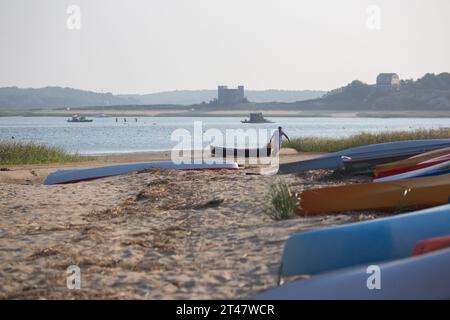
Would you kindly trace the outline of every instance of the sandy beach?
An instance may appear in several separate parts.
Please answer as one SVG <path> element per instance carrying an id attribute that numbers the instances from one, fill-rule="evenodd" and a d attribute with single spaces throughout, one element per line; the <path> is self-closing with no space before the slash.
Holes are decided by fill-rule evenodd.
<path id="1" fill-rule="evenodd" d="M 30 299 L 86 298 L 115 299 L 210 299 L 247 298 L 276 284 L 279 264 L 285 239 L 294 232 L 374 218 L 374 215 L 349 214 L 309 218 L 301 217 L 275 222 L 263 214 L 268 201 L 267 195 L 270 185 L 280 180 L 286 182 L 295 193 L 305 188 L 338 183 L 328 172 L 320 172 L 299 176 L 291 175 L 271 177 L 246 174 L 251 168 L 234 171 L 214 171 L 198 172 L 153 170 L 74 184 L 45 186 L 41 183 L 48 173 L 62 167 L 88 167 L 107 164 L 168 159 L 169 153 L 143 153 L 100 157 L 92 162 L 60 165 L 6 166 L 9 171 L 0 171 L 0 299 Z M 81 270 L 81 290 L 69 290 L 66 285 L 66 268 L 71 265 L 78 265 Z M 291 150 L 284 150 L 280 161 L 287 162 L 314 157 L 316 154 L 299 154 Z"/>

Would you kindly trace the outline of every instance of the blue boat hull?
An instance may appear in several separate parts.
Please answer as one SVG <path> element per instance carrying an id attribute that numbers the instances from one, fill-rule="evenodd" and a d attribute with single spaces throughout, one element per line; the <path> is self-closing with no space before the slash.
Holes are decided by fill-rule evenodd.
<path id="1" fill-rule="evenodd" d="M 444 250 L 422 256 L 412 257 L 379 265 L 380 269 L 380 289 L 369 290 L 367 286 L 367 279 L 372 275 L 367 273 L 367 266 L 326 274 L 306 280 L 295 281 L 279 287 L 271 289 L 256 296 L 255 299 L 266 300 L 304 300 L 318 299 L 337 300 L 355 299 L 376 300 L 383 299 L 387 300 L 404 299 L 410 300 L 421 299 L 450 299 L 450 250 Z"/>
<path id="2" fill-rule="evenodd" d="M 389 143 L 375 144 L 348 149 L 341 151 L 327 154 L 318 158 L 302 161 L 284 164 L 280 165 L 278 173 L 281 174 L 285 174 L 303 172 L 308 170 L 327 169 L 334 169 L 343 168 L 345 165 L 342 157 L 349 157 L 370 159 L 370 157 L 379 158 L 384 155 L 387 157 L 393 154 L 403 154 L 406 159 L 406 157 L 450 146 L 450 139 L 433 139 L 429 140 L 414 140 L 393 142 Z"/>
<path id="3" fill-rule="evenodd" d="M 239 168 L 236 162 L 213 163 L 211 164 L 204 163 L 196 164 L 180 164 L 178 165 L 170 161 L 162 161 L 160 162 L 136 163 L 101 167 L 84 169 L 66 170 L 60 170 L 50 174 L 48 176 L 44 182 L 45 185 L 61 184 L 72 183 L 119 175 L 140 171 L 151 168 L 155 168 L 177 170 L 213 170 L 228 169 L 233 170 Z"/>
<path id="4" fill-rule="evenodd" d="M 421 240 L 450 234 L 450 204 L 433 208 L 387 218 L 312 231 L 303 232 L 292 235 L 286 242 L 280 268 L 280 276 L 288 276 L 307 274 L 316 274 L 354 266 L 404 258 L 411 254 L 415 244 Z"/>

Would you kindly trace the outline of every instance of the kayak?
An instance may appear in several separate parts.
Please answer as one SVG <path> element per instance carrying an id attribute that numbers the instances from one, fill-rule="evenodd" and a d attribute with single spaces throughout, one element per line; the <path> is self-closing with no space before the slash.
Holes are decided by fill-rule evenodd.
<path id="1" fill-rule="evenodd" d="M 450 147 L 445 147 L 447 148 L 443 148 L 419 154 L 415 156 L 395 162 L 385 164 L 377 165 L 374 171 L 375 177 L 381 177 L 384 171 L 392 170 L 393 169 L 397 169 L 417 164 L 443 155 L 450 154 Z"/>
<path id="2" fill-rule="evenodd" d="M 352 148 L 324 155 L 313 159 L 284 164 L 280 165 L 278 173 L 281 174 L 297 173 L 309 170 L 324 169 L 336 169 L 344 167 L 343 157 L 372 157 L 389 156 L 392 154 L 404 153 L 403 158 L 429 151 L 446 147 L 450 147 L 450 139 L 431 139 L 429 140 L 413 140 L 376 144 Z"/>
<path id="3" fill-rule="evenodd" d="M 450 161 L 447 161 L 432 165 L 424 168 L 406 172 L 395 175 L 388 176 L 381 178 L 375 179 L 374 182 L 381 182 L 392 181 L 396 180 L 407 179 L 416 177 L 420 177 L 431 173 L 437 172 L 442 169 L 443 170 L 444 170 L 450 167 Z"/>
<path id="4" fill-rule="evenodd" d="M 421 241 L 416 244 L 413 250 L 413 256 L 420 255 L 440 250 L 448 248 L 450 248 L 450 235 L 448 236 L 442 237 L 438 237 Z"/>
<path id="5" fill-rule="evenodd" d="M 338 269 L 387 261 L 404 258 L 410 256 L 416 243 L 422 240 L 442 236 L 450 235 L 450 204 L 391 217 L 310 231 L 297 233 L 289 237 L 285 244 L 284 250 L 280 267 L 280 276 L 288 276 L 310 274 L 317 274 Z"/>
<path id="6" fill-rule="evenodd" d="M 299 196 L 299 206 L 298 213 L 301 215 L 311 215 L 335 213 L 353 211 L 371 211 L 392 212 L 427 208 L 448 203 L 450 194 L 450 174 L 442 174 L 442 175 L 381 182 L 371 182 L 320 188 L 303 191 Z"/>
<path id="7" fill-rule="evenodd" d="M 368 284 L 374 283 L 370 277 L 375 273 L 365 265 L 347 270 L 329 273 L 306 280 L 300 280 L 277 287 L 256 295 L 255 300 L 308 300 L 315 299 L 338 300 L 420 300 L 428 299 L 439 300 L 450 300 L 450 249 L 431 254 L 415 257 L 411 257 L 386 263 L 379 264 L 380 278 L 380 289 L 369 289 Z"/>
<path id="8" fill-rule="evenodd" d="M 443 162 L 450 161 L 450 155 L 446 153 L 446 155 L 427 160 L 410 166 L 406 166 L 398 168 L 395 168 L 381 172 L 377 175 L 378 178 L 382 178 L 384 177 L 391 176 L 416 170 L 429 167 Z"/>
<path id="9" fill-rule="evenodd" d="M 416 151 L 412 151 L 408 149 L 408 150 L 398 152 L 394 151 L 387 154 L 383 153 L 379 154 L 358 155 L 349 157 L 347 156 L 343 156 L 342 159 L 345 171 L 350 172 L 354 174 L 362 174 L 371 173 L 375 168 L 379 164 L 388 163 L 396 160 L 403 159 L 412 155 L 416 154 Z"/>
<path id="10" fill-rule="evenodd" d="M 137 163 L 100 167 L 83 169 L 67 170 L 60 170 L 53 173 L 49 174 L 44 182 L 45 185 L 62 184 L 73 183 L 92 180 L 107 177 L 131 173 L 140 171 L 151 168 L 156 168 L 174 170 L 235 170 L 239 169 L 237 162 L 212 163 L 188 164 L 176 164 L 171 161 L 162 161 L 160 162 Z"/>

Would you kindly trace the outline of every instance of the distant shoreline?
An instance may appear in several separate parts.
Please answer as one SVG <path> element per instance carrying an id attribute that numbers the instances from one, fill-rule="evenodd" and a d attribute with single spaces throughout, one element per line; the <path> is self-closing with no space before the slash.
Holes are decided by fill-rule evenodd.
<path id="1" fill-rule="evenodd" d="M 205 112 L 199 112 L 184 110 L 153 110 L 97 109 L 74 109 L 72 110 L 30 110 L 24 111 L 4 110 L 0 110 L 0 117 L 20 116 L 31 117 L 53 116 L 56 117 L 69 117 L 75 114 L 84 115 L 90 117 L 96 117 L 103 114 L 109 117 L 234 117 L 247 118 L 249 114 L 256 110 L 221 110 Z M 433 118 L 450 117 L 450 112 L 440 111 L 427 112 L 423 111 L 345 111 L 330 110 L 310 111 L 278 110 L 262 110 L 265 117 L 294 117 L 301 118 L 322 117 L 345 118 Z"/>

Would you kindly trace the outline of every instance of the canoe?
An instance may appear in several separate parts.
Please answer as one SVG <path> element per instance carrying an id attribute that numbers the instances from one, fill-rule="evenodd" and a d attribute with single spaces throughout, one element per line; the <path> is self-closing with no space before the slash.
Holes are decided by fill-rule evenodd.
<path id="1" fill-rule="evenodd" d="M 409 158 L 394 162 L 385 164 L 377 165 L 374 171 L 375 177 L 380 177 L 384 171 L 405 167 L 418 164 L 427 160 L 438 157 L 443 155 L 450 154 L 450 147 L 445 147 L 447 148 L 443 148 L 416 155 Z"/>
<path id="2" fill-rule="evenodd" d="M 416 243 L 422 240 L 442 236 L 450 235 L 450 205 L 447 205 L 386 218 L 311 231 L 297 233 L 289 237 L 285 244 L 284 250 L 280 267 L 280 276 L 290 276 L 306 274 L 317 274 L 338 269 L 387 261 L 404 258 L 410 256 Z"/>
<path id="3" fill-rule="evenodd" d="M 243 157 L 247 158 L 252 157 L 267 157 L 271 155 L 271 148 L 264 148 L 252 149 L 226 148 L 220 147 L 210 146 L 211 154 L 214 157 L 221 157 L 225 158 L 230 157 L 236 158 L 237 157 Z"/>
<path id="4" fill-rule="evenodd" d="M 421 241 L 416 244 L 413 250 L 413 256 L 420 255 L 436 251 L 441 250 L 448 248 L 450 248 L 450 235 L 448 236 L 442 237 L 438 237 Z"/>
<path id="5" fill-rule="evenodd" d="M 416 151 L 408 149 L 400 152 L 394 151 L 388 154 L 384 153 L 378 154 L 369 154 L 357 155 L 349 157 L 345 156 L 342 157 L 343 164 L 345 171 L 350 173 L 357 174 L 365 174 L 373 172 L 377 165 L 385 163 L 389 163 L 416 154 Z"/>
<path id="6" fill-rule="evenodd" d="M 368 265 L 357 267 L 347 270 L 329 273 L 306 280 L 292 282 L 256 295 L 255 299 L 260 300 L 308 300 L 315 299 L 338 300 L 422 300 L 426 299 L 441 300 L 450 300 L 450 249 L 426 255 L 407 258 L 386 263 L 380 264 L 380 289 L 368 289 L 367 282 L 371 283 L 368 278 L 374 273 L 367 273 Z"/>
<path id="7" fill-rule="evenodd" d="M 174 170 L 235 170 L 239 169 L 237 162 L 212 163 L 212 164 L 207 163 L 193 164 L 180 164 L 178 165 L 170 161 L 162 161 L 160 162 L 137 163 L 100 167 L 83 169 L 67 170 L 60 170 L 50 174 L 48 176 L 44 182 L 45 185 L 61 184 L 72 183 L 119 175 L 140 171 L 151 168 L 156 168 Z"/>
<path id="8" fill-rule="evenodd" d="M 372 156 L 377 157 L 384 155 L 388 156 L 394 153 L 405 153 L 405 157 L 429 151 L 446 147 L 450 147 L 450 139 L 431 139 L 429 140 L 413 140 L 376 144 L 352 148 L 324 155 L 313 159 L 289 163 L 280 165 L 278 173 L 281 174 L 297 173 L 309 170 L 324 169 L 336 169 L 345 167 L 342 157 L 350 157 L 363 156 L 368 157 Z"/>
<path id="9" fill-rule="evenodd" d="M 407 179 L 418 177 L 425 176 L 431 173 L 438 172 L 439 170 L 443 170 L 447 169 L 450 165 L 450 161 L 447 161 L 436 164 L 423 168 L 398 174 L 372 180 L 375 182 L 383 182 Z"/>
<path id="10" fill-rule="evenodd" d="M 424 168 L 432 166 L 446 161 L 450 161 L 450 154 L 445 154 L 445 155 L 429 159 L 425 161 L 419 162 L 415 164 L 407 165 L 399 167 L 397 167 L 377 173 L 377 178 L 383 178 L 383 177 L 395 175 Z"/>
<path id="11" fill-rule="evenodd" d="M 383 182 L 371 182 L 320 188 L 303 191 L 299 196 L 300 205 L 298 211 L 300 215 L 310 215 L 325 214 L 354 211 L 371 211 L 392 212 L 427 208 L 448 203 L 450 194 L 450 173 L 437 176 L 423 177 Z"/>

